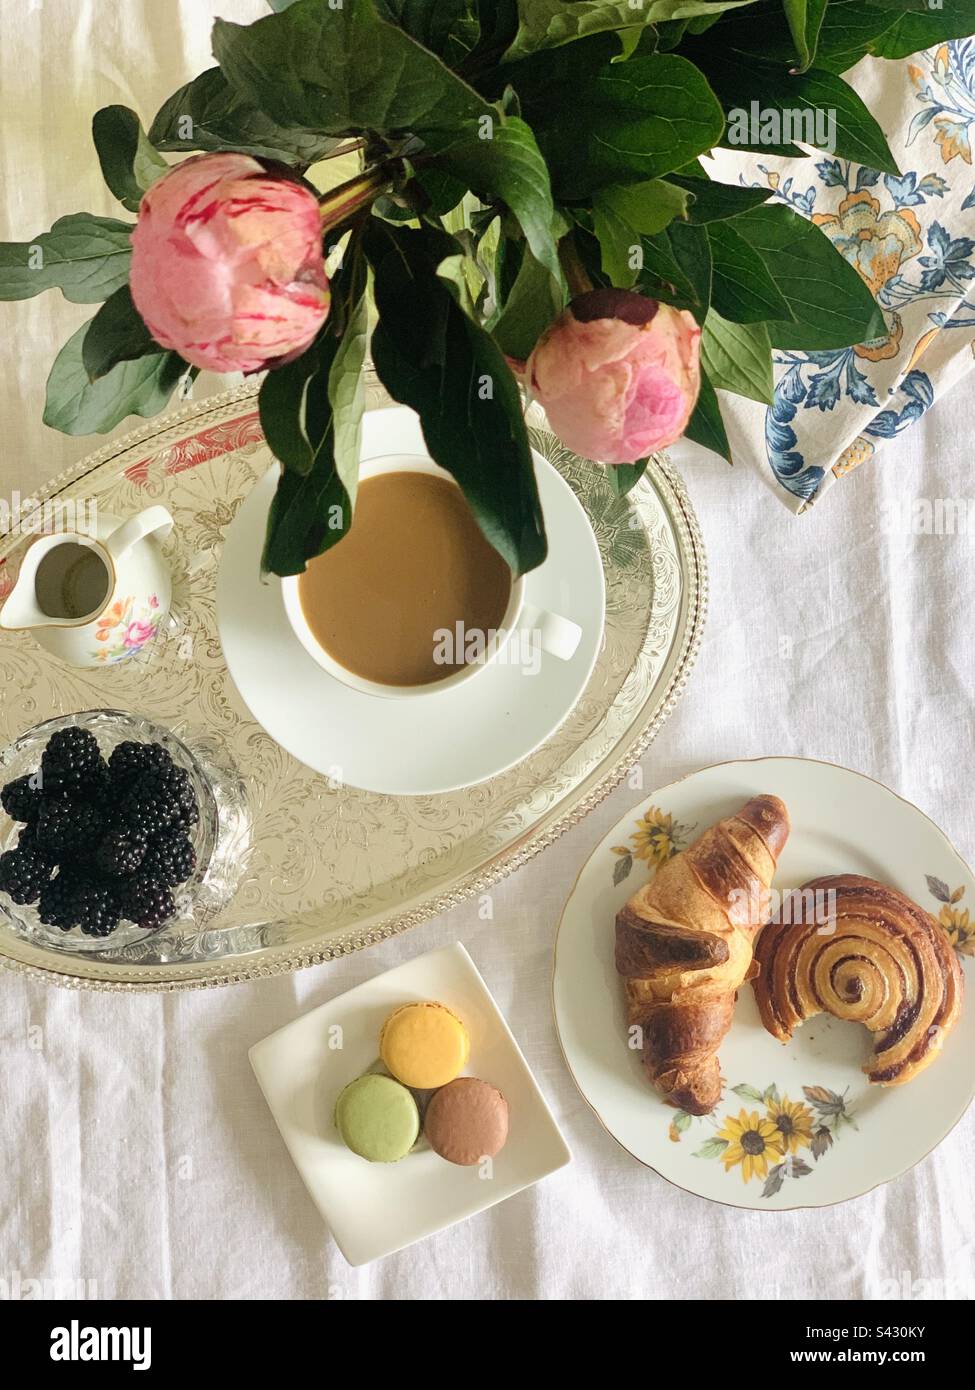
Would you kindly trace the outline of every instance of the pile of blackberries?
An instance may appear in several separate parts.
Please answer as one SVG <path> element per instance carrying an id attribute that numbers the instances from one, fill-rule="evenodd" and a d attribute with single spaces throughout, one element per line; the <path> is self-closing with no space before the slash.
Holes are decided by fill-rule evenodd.
<path id="1" fill-rule="evenodd" d="M 196 855 L 188 833 L 199 821 L 199 806 L 188 774 L 175 764 L 163 745 L 122 742 L 105 762 L 92 732 L 71 726 L 51 736 L 38 771 L 7 784 L 0 793 L 0 803 L 11 819 L 24 824 L 16 848 L 0 855 L 0 888 L 18 905 L 37 904 L 41 921 L 66 932 L 76 928 L 90 937 L 108 937 L 124 919 L 146 930 L 156 929 L 176 915 L 173 889 L 190 879 L 196 868 Z"/>

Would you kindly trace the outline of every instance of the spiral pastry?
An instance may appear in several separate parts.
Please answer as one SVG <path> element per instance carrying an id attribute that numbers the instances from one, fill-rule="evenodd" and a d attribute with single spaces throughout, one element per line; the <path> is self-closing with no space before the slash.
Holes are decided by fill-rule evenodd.
<path id="1" fill-rule="evenodd" d="M 905 1084 L 934 1060 L 959 1014 L 963 997 L 963 977 L 958 960 L 943 931 L 929 914 L 897 890 L 859 875 L 838 875 L 812 880 L 783 904 L 782 921 L 764 927 L 754 954 L 761 971 L 752 984 L 765 1028 L 783 1043 L 789 1041 L 796 1026 L 822 1011 L 837 1018 L 862 1023 L 875 1037 L 874 1055 L 864 1069 L 871 1082 L 888 1085 Z M 819 894 L 835 891 L 835 917 L 831 922 L 791 920 L 802 915 L 810 890 Z"/>

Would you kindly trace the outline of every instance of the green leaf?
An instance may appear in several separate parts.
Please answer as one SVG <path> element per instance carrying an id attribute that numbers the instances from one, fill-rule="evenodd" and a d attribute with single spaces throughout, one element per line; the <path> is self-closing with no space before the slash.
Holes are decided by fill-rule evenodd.
<path id="1" fill-rule="evenodd" d="M 363 371 L 369 347 L 369 303 L 367 266 L 362 261 L 361 272 L 352 276 L 352 299 L 347 307 L 341 340 L 329 371 L 328 394 L 335 420 L 334 447 L 336 470 L 354 511 L 361 451 L 362 419 L 365 408 L 365 387 Z"/>
<path id="2" fill-rule="evenodd" d="M 816 58 L 816 66 L 839 73 L 851 67 L 872 49 L 878 38 L 896 23 L 898 17 L 891 12 L 886 13 L 866 3 L 866 0 L 829 0 L 820 28 Z"/>
<path id="3" fill-rule="evenodd" d="M 779 203 L 753 209 L 736 220 L 735 228 L 763 258 L 796 321 L 770 321 L 768 325 L 771 346 L 811 351 L 835 349 L 877 339 L 886 333 L 883 316 L 863 280 L 818 227 Z"/>
<path id="4" fill-rule="evenodd" d="M 952 0 L 943 10 L 934 10 L 929 14 L 906 14 L 895 18 L 894 23 L 883 31 L 870 45 L 870 52 L 880 58 L 899 59 L 939 43 L 972 35 L 975 31 L 975 0 Z"/>
<path id="5" fill-rule="evenodd" d="M 362 418 L 365 400 L 362 370 L 368 345 L 368 305 L 365 269 L 351 247 L 342 274 L 332 282 L 336 303 L 345 302 L 341 336 L 335 336 L 331 322 L 309 351 L 296 361 L 269 373 L 262 386 L 259 401 L 262 427 L 272 451 L 285 466 L 269 515 L 263 558 L 264 570 L 282 576 L 302 573 L 309 561 L 343 539 L 352 523 L 358 483 Z"/>
<path id="6" fill-rule="evenodd" d="M 653 298 L 661 298 L 677 307 L 692 309 L 701 321 L 706 311 L 706 303 L 702 303 L 695 285 L 677 261 L 670 236 L 665 232 L 653 237 L 641 238 L 643 253 L 643 267 L 638 275 L 637 286 L 641 292 Z M 709 295 L 709 284 L 704 287 Z"/>
<path id="7" fill-rule="evenodd" d="M 676 218 L 684 218 L 690 198 L 687 192 L 673 183 L 662 179 L 654 179 L 633 184 L 603 189 L 594 196 L 594 207 L 609 207 L 638 234 L 655 235 L 666 227 Z"/>
<path id="8" fill-rule="evenodd" d="M 743 7 L 754 0 L 643 0 L 635 5 L 632 0 L 519 0 L 520 22 L 518 32 L 504 58 L 509 61 L 601 32 L 624 30 Z"/>
<path id="9" fill-rule="evenodd" d="M 735 229 L 732 223 L 725 221 L 709 224 L 707 231 L 713 262 L 712 304 L 724 318 L 739 323 L 754 323 L 772 319 L 788 319 L 792 317 L 788 304 L 779 291 L 763 259 Z"/>
<path id="10" fill-rule="evenodd" d="M 146 137 L 137 113 L 122 105 L 112 105 L 98 111 L 93 118 L 92 133 L 103 176 L 110 190 L 129 212 L 137 213 L 144 192 L 169 170 L 169 166 Z"/>
<path id="11" fill-rule="evenodd" d="M 60 218 L 49 232 L 41 234 L 31 242 L 0 244 L 0 300 L 23 300 L 54 287 L 60 288 L 66 299 L 76 303 L 91 303 L 103 300 L 128 281 L 131 252 L 131 225 L 84 212 Z"/>
<path id="12" fill-rule="evenodd" d="M 713 266 L 708 235 L 704 228 L 676 222 L 668 228 L 666 235 L 678 266 L 694 288 L 694 302 L 691 307 L 699 323 L 703 324 L 710 303 L 713 284 Z"/>
<path id="13" fill-rule="evenodd" d="M 327 155 L 340 142 L 300 127 L 280 125 L 230 86 L 218 66 L 205 71 L 172 95 L 157 113 L 149 132 L 149 140 L 159 150 L 181 152 L 230 150 L 262 158 L 275 159 L 292 166 L 307 167 Z"/>
<path id="14" fill-rule="evenodd" d="M 427 49 L 442 58 L 449 66 L 454 67 L 475 47 L 480 36 L 480 28 L 474 0 L 376 0 L 379 14 L 409 34 Z"/>
<path id="15" fill-rule="evenodd" d="M 373 334 L 373 356 L 379 376 L 393 397 L 418 412 L 431 456 L 456 478 L 487 540 L 519 575 L 544 561 L 547 547 L 532 458 L 517 384 L 492 338 L 463 312 L 436 271 L 442 261 L 458 252 L 459 242 L 428 226 L 414 231 L 373 220 L 365 232 L 365 248 L 373 268 L 379 323 Z"/>
<path id="16" fill-rule="evenodd" d="M 359 399 L 354 389 L 360 378 L 364 357 L 365 307 L 367 272 L 358 241 L 348 247 L 344 265 L 332 282 L 333 309 L 331 317 L 312 346 L 298 358 L 267 373 L 258 399 L 262 428 L 270 449 L 286 469 L 306 477 L 313 469 L 324 447 L 333 448 L 334 434 L 344 427 L 333 421 L 332 397 L 336 394 L 342 404 L 354 405 Z M 343 391 L 342 382 L 350 382 L 348 395 Z M 331 387 L 334 372 L 335 392 Z"/>
<path id="17" fill-rule="evenodd" d="M 554 83 L 526 108 L 541 149 L 550 165 L 553 188 L 560 199 L 583 198 L 600 187 L 657 178 L 678 168 L 718 143 L 724 130 L 723 111 L 702 73 L 691 63 L 679 56 L 654 54 L 615 65 L 574 82 Z M 566 111 L 585 111 L 585 121 L 566 120 Z"/>
<path id="18" fill-rule="evenodd" d="M 137 359 L 150 354 L 157 354 L 160 350 L 134 305 L 128 284 L 120 287 L 103 305 L 90 323 L 83 341 L 82 359 L 91 382 L 107 375 L 118 363 Z"/>
<path id="19" fill-rule="evenodd" d="M 786 16 L 795 45 L 799 62 L 797 72 L 804 72 L 813 64 L 818 43 L 819 33 L 827 6 L 827 0 L 782 0 Z"/>
<path id="20" fill-rule="evenodd" d="M 678 1132 L 685 1132 L 689 1127 L 693 1118 L 689 1113 L 679 1110 L 673 1121 L 674 1127 Z"/>
<path id="21" fill-rule="evenodd" d="M 697 44 L 689 50 L 695 61 L 700 61 L 710 83 L 727 110 L 742 112 L 742 121 L 730 121 L 723 144 L 742 147 L 740 128 L 750 129 L 751 102 L 758 102 L 764 121 L 777 112 L 784 145 L 796 140 L 898 176 L 899 170 L 880 125 L 856 92 L 834 73 L 816 69 L 793 75 L 776 63 L 763 61 L 744 52 L 698 48 Z"/>
<path id="22" fill-rule="evenodd" d="M 598 194 L 593 196 L 593 227 L 600 246 L 601 268 L 611 284 L 618 288 L 630 288 L 635 284 L 642 268 L 643 254 L 641 239 L 632 226 L 620 217 L 611 203 L 601 201 Z"/>
<path id="23" fill-rule="evenodd" d="M 771 348 L 767 329 L 764 324 L 741 324 L 725 321 L 712 306 L 704 322 L 701 341 L 701 363 L 713 386 L 765 404 L 771 404 L 773 396 L 773 382 Z"/>
<path id="24" fill-rule="evenodd" d="M 84 341 L 91 324 L 84 324 L 67 342 L 56 359 L 48 380 L 44 423 L 70 436 L 108 432 L 129 415 L 152 416 L 164 408 L 180 379 L 187 372 L 187 365 L 176 353 L 159 350 L 133 361 L 123 361 L 95 382 L 91 381 L 84 363 Z"/>
<path id="25" fill-rule="evenodd" d="M 461 179 L 484 202 L 504 201 L 517 218 L 535 258 L 557 279 L 560 274 L 557 246 L 553 235 L 554 209 L 548 170 L 530 127 L 517 117 L 504 118 L 497 111 L 489 121 L 465 123 L 459 132 L 453 131 L 444 136 L 428 136 L 427 145 L 436 154 L 438 164 L 449 174 Z"/>
<path id="26" fill-rule="evenodd" d="M 261 570 L 284 577 L 303 573 L 309 559 L 321 554 L 345 537 L 352 523 L 352 514 L 348 496 L 335 468 L 330 447 L 321 450 L 314 468 L 305 476 L 286 469 L 283 473 L 269 511 Z"/>
<path id="27" fill-rule="evenodd" d="M 667 182 L 675 185 L 689 195 L 685 214 L 688 221 L 696 225 L 733 218 L 748 210 L 765 202 L 773 196 L 772 188 L 756 188 L 725 184 L 710 180 L 703 172 L 700 177 L 687 175 L 682 171 L 667 176 Z"/>
<path id="28" fill-rule="evenodd" d="M 345 0 L 340 10 L 316 0 L 299 0 L 281 14 L 267 16 L 246 27 L 218 19 L 213 29 L 213 51 L 230 86 L 281 124 L 337 137 L 372 132 L 383 135 L 451 129 L 462 122 L 494 113 L 478 94 L 410 36 L 378 16 L 371 0 Z"/>
<path id="29" fill-rule="evenodd" d="M 556 280 L 547 269 L 538 262 L 527 250 L 522 257 L 519 268 L 502 307 L 485 326 L 503 353 L 518 360 L 526 360 L 541 335 L 563 309 L 565 301 L 561 280 Z"/>
<path id="30" fill-rule="evenodd" d="M 614 465 L 607 467 L 606 472 L 610 487 L 617 497 L 622 497 L 628 495 L 644 475 L 649 464 L 649 457 L 635 463 Z"/>
<path id="31" fill-rule="evenodd" d="M 301 357 L 268 373 L 259 393 L 259 410 L 262 430 L 270 450 L 289 472 L 305 477 L 311 473 L 322 450 L 331 439 L 332 419 L 327 390 L 328 370 L 337 345 L 331 335 L 325 334 Z"/>
<path id="32" fill-rule="evenodd" d="M 733 1093 L 744 1099 L 762 1103 L 764 1094 L 752 1086 L 742 1083 L 732 1088 Z"/>
<path id="33" fill-rule="evenodd" d="M 716 394 L 706 375 L 702 373 L 699 396 L 695 408 L 685 431 L 686 437 L 725 458 L 729 463 L 733 462 L 730 447 Z"/>
<path id="34" fill-rule="evenodd" d="M 765 1105 L 778 1104 L 780 1099 L 779 1092 L 774 1082 L 765 1091 L 763 1098 Z"/>
<path id="35" fill-rule="evenodd" d="M 694 1152 L 693 1157 L 708 1159 L 719 1157 L 728 1146 L 728 1141 L 720 1138 L 708 1138 L 701 1147 L 701 1148 Z"/>

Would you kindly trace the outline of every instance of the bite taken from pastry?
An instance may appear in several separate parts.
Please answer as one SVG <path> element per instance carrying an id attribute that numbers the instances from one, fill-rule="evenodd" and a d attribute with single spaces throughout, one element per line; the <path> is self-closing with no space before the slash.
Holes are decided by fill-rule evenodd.
<path id="1" fill-rule="evenodd" d="M 867 877 L 849 874 L 815 878 L 783 902 L 780 921 L 769 924 L 760 935 L 756 951 L 761 974 L 753 981 L 756 999 L 765 1029 L 785 1044 L 791 1039 L 794 1029 L 809 1018 L 824 1011 L 837 1019 L 861 1022 L 874 1037 L 873 1055 L 863 1069 L 872 1083 L 898 1085 L 910 1081 L 935 1060 L 961 1012 L 964 982 L 959 962 L 942 929 L 930 914 L 899 891 Z"/>
<path id="2" fill-rule="evenodd" d="M 616 917 L 616 969 L 622 978 L 629 1027 L 639 1029 L 644 1067 L 651 1083 L 674 1105 L 694 1115 L 710 1113 L 721 1097 L 722 1083 L 717 1051 L 730 1026 L 739 986 L 753 975 L 753 940 L 768 916 L 771 883 L 790 828 L 786 805 L 775 795 L 765 794 L 751 798 L 734 814 L 711 826 L 691 845 L 664 863 L 651 881 L 632 897 Z"/>

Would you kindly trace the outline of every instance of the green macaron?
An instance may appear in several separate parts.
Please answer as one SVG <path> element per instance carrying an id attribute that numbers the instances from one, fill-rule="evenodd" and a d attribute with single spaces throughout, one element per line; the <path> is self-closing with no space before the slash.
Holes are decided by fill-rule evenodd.
<path id="1" fill-rule="evenodd" d="M 390 1077 L 380 1074 L 368 1074 L 358 1078 L 345 1087 L 338 1099 L 335 1111 L 335 1122 L 341 1136 L 348 1148 L 368 1161 L 386 1163 L 396 1162 L 408 1154 L 419 1136 L 420 1122 L 417 1104 L 411 1092 Z"/>

